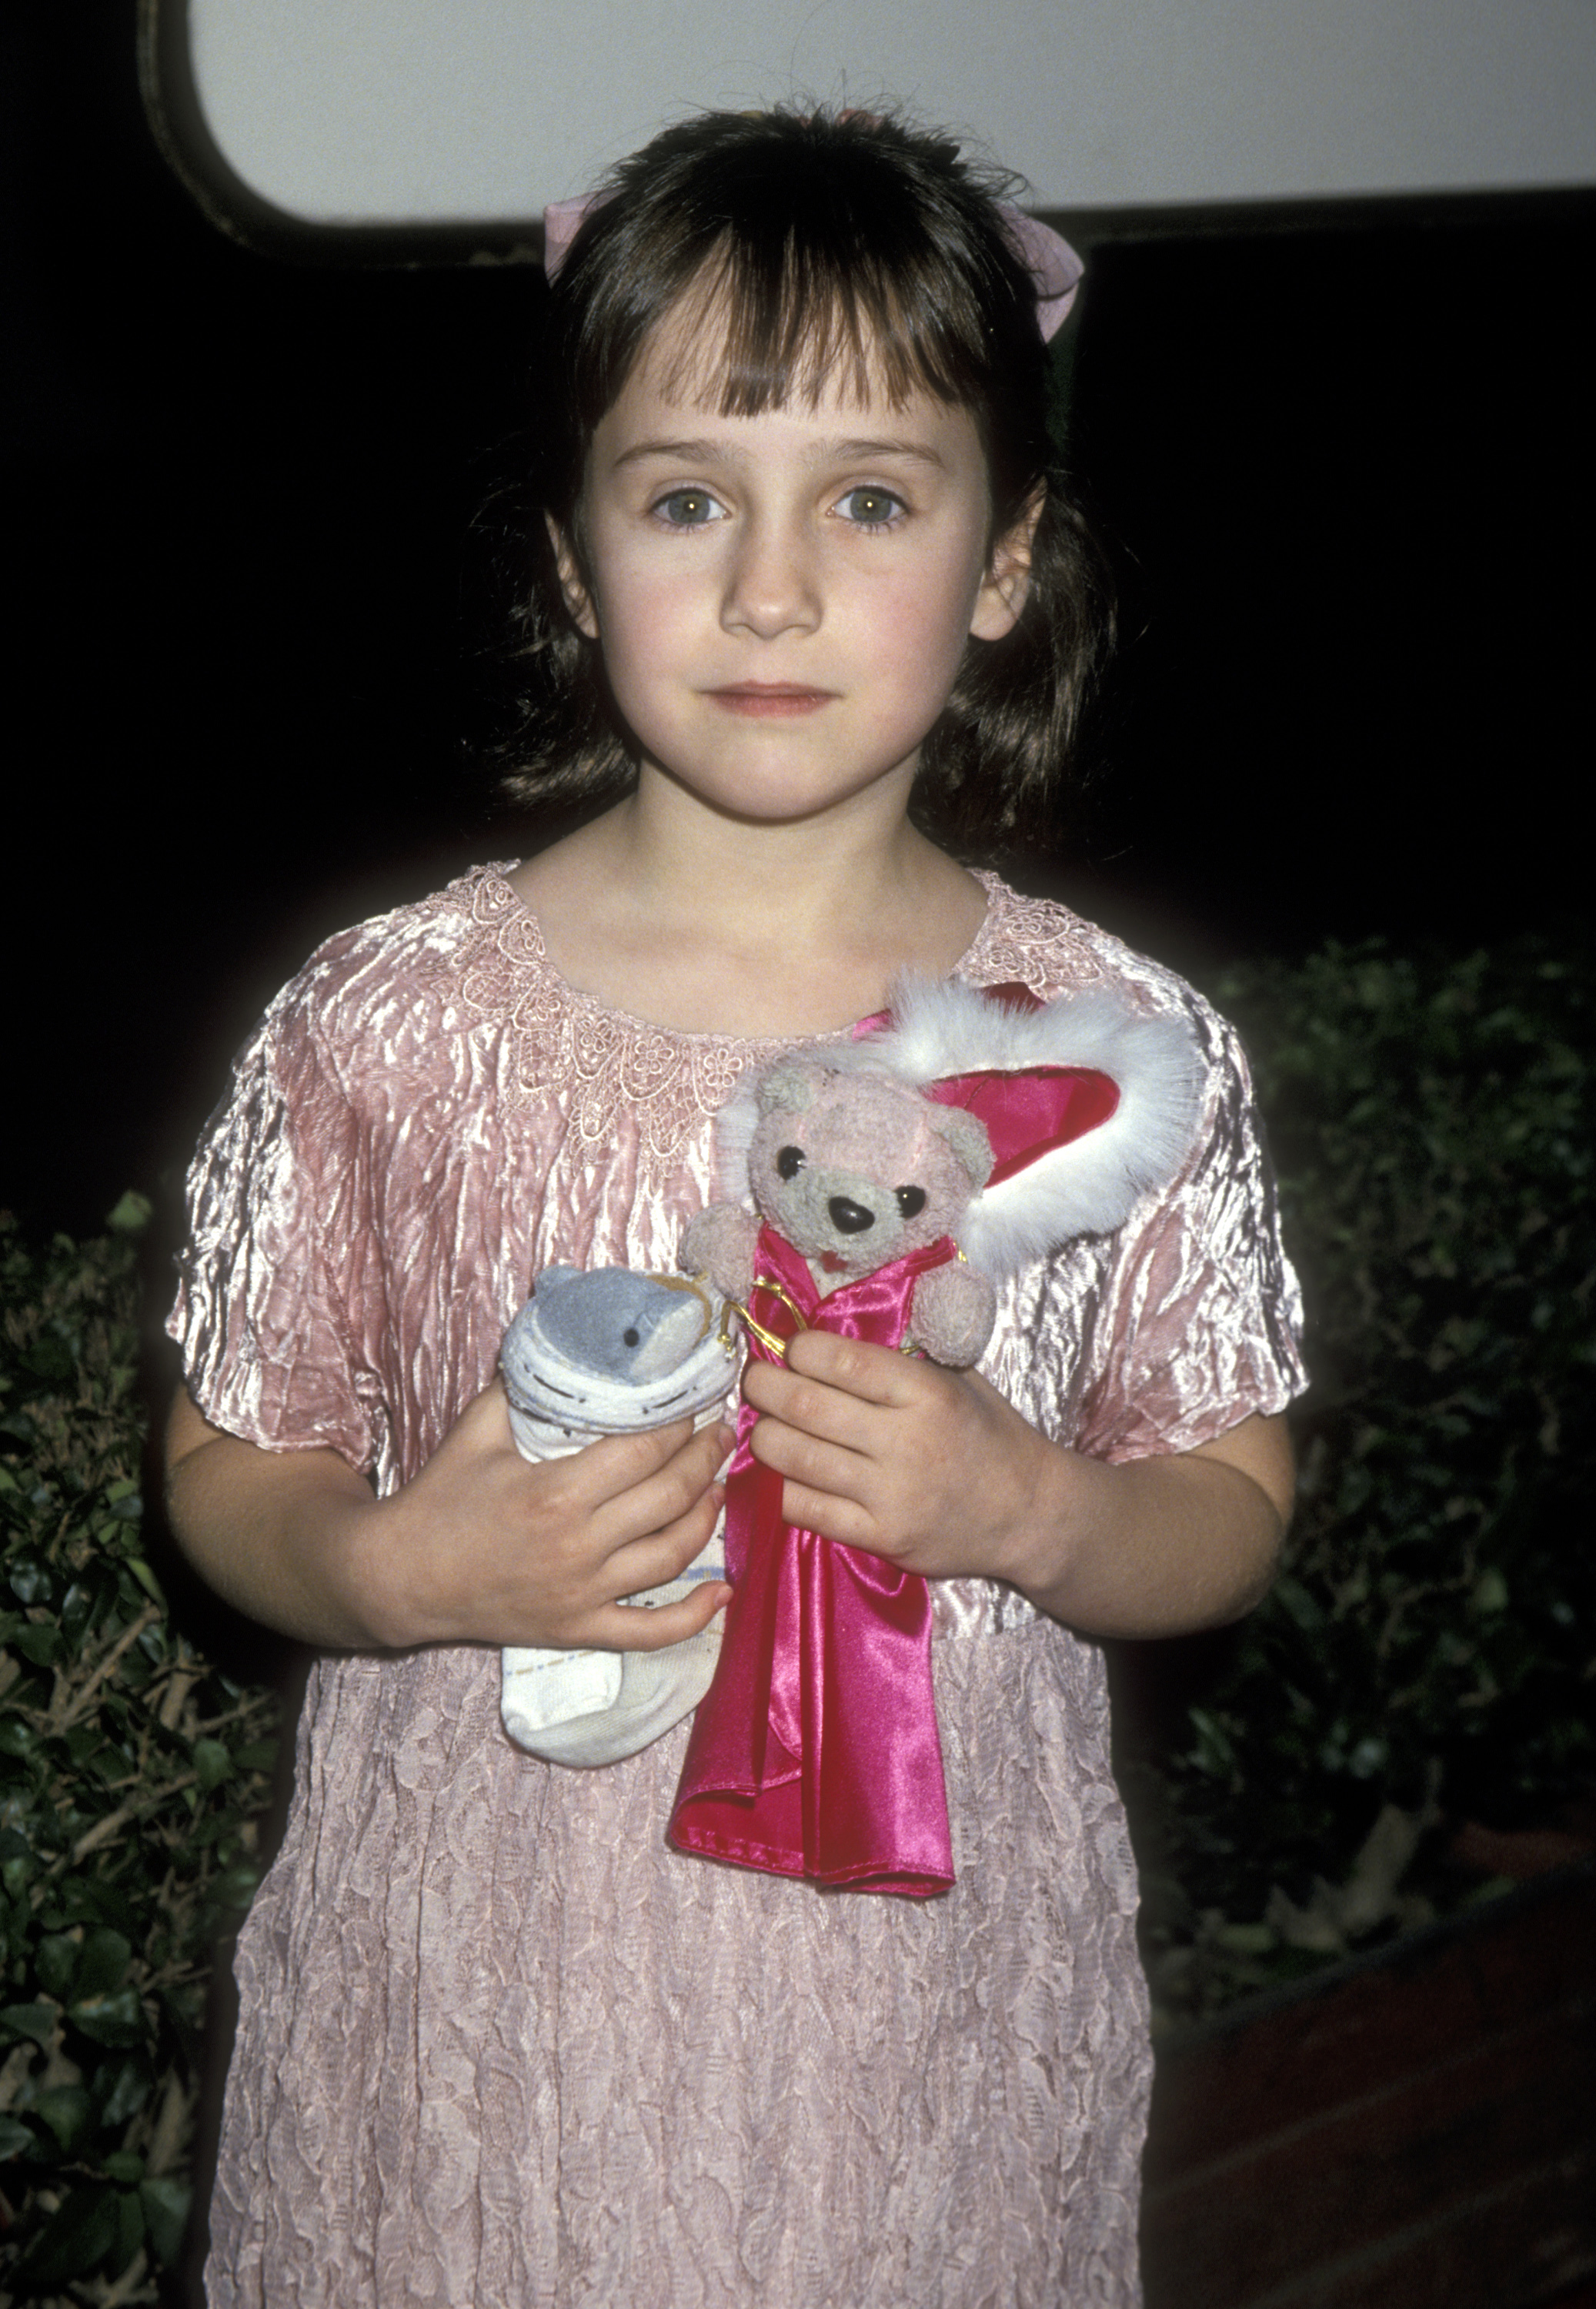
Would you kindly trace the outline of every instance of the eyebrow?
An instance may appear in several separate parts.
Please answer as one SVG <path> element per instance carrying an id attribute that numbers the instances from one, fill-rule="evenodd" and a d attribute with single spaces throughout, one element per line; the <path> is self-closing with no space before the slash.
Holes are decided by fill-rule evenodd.
<path id="1" fill-rule="evenodd" d="M 816 464 L 884 456 L 943 470 L 945 462 L 933 447 L 913 440 L 867 437 L 849 437 L 815 443 L 810 461 Z M 704 438 L 649 440 L 635 445 L 615 459 L 615 470 L 653 460 L 668 459 L 702 464 L 731 463 L 737 454 L 731 444 Z"/>

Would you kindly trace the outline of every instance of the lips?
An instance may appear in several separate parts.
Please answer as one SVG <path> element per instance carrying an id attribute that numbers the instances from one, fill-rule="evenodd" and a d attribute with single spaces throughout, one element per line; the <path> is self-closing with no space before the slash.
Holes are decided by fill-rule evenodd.
<path id="1" fill-rule="evenodd" d="M 746 682 L 706 692 L 712 702 L 723 710 L 750 718 L 792 718 L 814 713 L 833 700 L 835 693 L 796 684 Z"/>

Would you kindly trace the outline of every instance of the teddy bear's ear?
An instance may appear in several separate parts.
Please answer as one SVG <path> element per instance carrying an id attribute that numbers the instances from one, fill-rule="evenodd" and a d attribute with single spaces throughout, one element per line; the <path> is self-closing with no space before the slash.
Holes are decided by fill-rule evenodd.
<path id="1" fill-rule="evenodd" d="M 794 1055 L 777 1061 L 760 1079 L 755 1091 L 760 1115 L 764 1116 L 777 1111 L 802 1111 L 813 1103 L 825 1082 L 828 1069 L 815 1061 Z"/>
<path id="2" fill-rule="evenodd" d="M 931 1104 L 932 1126 L 944 1137 L 976 1189 L 986 1186 L 993 1167 L 992 1149 L 988 1132 L 979 1119 L 963 1107 Z"/>

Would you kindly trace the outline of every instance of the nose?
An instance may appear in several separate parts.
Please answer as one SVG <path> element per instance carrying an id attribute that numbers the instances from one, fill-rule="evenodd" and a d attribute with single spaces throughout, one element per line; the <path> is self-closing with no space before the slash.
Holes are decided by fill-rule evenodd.
<path id="1" fill-rule="evenodd" d="M 811 549 L 797 530 L 781 522 L 750 523 L 738 539 L 728 579 L 720 621 L 725 630 L 747 632 L 762 639 L 773 639 L 785 633 L 813 631 L 820 622 L 821 605 Z"/>
<path id="2" fill-rule="evenodd" d="M 827 1210 L 833 1223 L 841 1234 L 857 1234 L 867 1230 L 875 1224 L 875 1215 L 871 1210 L 843 1196 L 834 1196 L 828 1200 Z"/>

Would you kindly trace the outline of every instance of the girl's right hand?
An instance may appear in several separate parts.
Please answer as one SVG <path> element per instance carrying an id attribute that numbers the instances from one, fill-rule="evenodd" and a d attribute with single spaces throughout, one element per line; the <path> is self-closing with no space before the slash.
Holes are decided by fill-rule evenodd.
<path id="1" fill-rule="evenodd" d="M 628 1606 L 619 1599 L 678 1578 L 707 1544 L 724 1500 L 724 1487 L 714 1479 L 736 1440 L 725 1423 L 694 1432 L 688 1420 L 647 1433 L 606 1438 L 563 1458 L 529 1463 L 515 1448 L 502 1388 L 496 1380 L 466 1411 L 419 1474 L 393 1495 L 373 1502 L 367 1528 L 355 1541 L 379 1642 L 399 1648 L 430 1642 L 480 1642 L 501 1646 L 653 1650 L 698 1633 L 731 1596 L 729 1585 L 711 1581 L 684 1601 L 657 1607 Z"/>
<path id="2" fill-rule="evenodd" d="M 496 1381 L 468 1409 L 418 1476 L 387 1499 L 375 1500 L 365 1479 L 331 1449 L 267 1450 L 210 1425 L 184 1389 L 175 1404 L 168 1434 L 168 1501 L 173 1531 L 196 1571 L 237 1608 L 265 1624 L 320 1647 L 405 1648 L 435 1642 L 572 1648 L 657 1649 L 700 1631 L 730 1596 L 729 1587 L 708 1580 L 685 1601 L 658 1607 L 627 1606 L 618 1599 L 679 1577 L 709 1541 L 725 1494 L 715 1475 L 735 1440 L 729 1425 L 693 1431 L 687 1421 L 646 1434 L 607 1439 L 567 1458 L 529 1464 L 515 1449 L 503 1392 Z"/>

